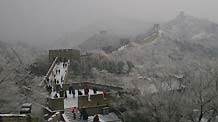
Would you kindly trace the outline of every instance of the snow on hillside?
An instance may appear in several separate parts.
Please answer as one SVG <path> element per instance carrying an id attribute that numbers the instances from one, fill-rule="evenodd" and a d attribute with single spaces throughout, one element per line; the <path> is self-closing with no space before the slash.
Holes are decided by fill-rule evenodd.
<path id="1" fill-rule="evenodd" d="M 201 43 L 205 45 L 212 46 L 218 46 L 218 24 L 209 21 L 209 20 L 201 19 L 182 13 L 180 13 L 176 18 L 170 21 L 163 25 L 162 26 L 164 33 L 165 34 L 170 37 L 170 38 L 175 39 L 182 41 L 198 42 Z M 205 40 L 207 41 L 204 41 Z M 203 41 L 205 42 L 202 42 Z"/>
<path id="2" fill-rule="evenodd" d="M 127 46 L 123 46 L 121 49 L 116 51 L 111 54 L 108 54 L 109 59 L 116 60 L 125 61 L 129 61 L 135 65 L 135 69 L 131 72 L 134 74 L 139 74 L 146 77 L 151 78 L 155 78 L 161 77 L 165 74 L 183 74 L 187 70 L 191 71 L 195 69 L 198 64 L 205 65 L 212 60 L 216 60 L 218 57 L 218 40 L 217 35 L 218 29 L 216 24 L 209 21 L 196 18 L 186 14 L 178 16 L 174 19 L 162 25 L 161 26 L 159 34 L 159 37 L 152 41 L 152 43 L 138 44 L 134 42 L 129 43 Z M 134 79 L 133 81 L 135 82 L 138 80 Z"/>
<path id="3" fill-rule="evenodd" d="M 42 78 L 31 75 L 28 70 L 27 71 L 29 65 L 33 63 L 36 59 L 45 54 L 44 51 L 39 50 L 34 48 L 16 44 L 17 45 L 0 42 L 0 70 L 0 93 L 1 91 L 0 98 L 0 112 L 3 113 L 19 113 L 20 107 L 22 103 L 27 102 L 32 102 L 43 103 L 43 97 L 42 97 L 37 93 L 32 92 L 30 91 L 26 91 L 25 87 L 29 88 L 36 91 L 40 91 L 44 90 L 39 87 L 38 88 L 39 82 Z M 38 114 L 40 113 L 38 109 L 34 109 L 37 111 L 33 111 L 33 114 Z M 37 108 L 34 104 L 33 106 Z"/>

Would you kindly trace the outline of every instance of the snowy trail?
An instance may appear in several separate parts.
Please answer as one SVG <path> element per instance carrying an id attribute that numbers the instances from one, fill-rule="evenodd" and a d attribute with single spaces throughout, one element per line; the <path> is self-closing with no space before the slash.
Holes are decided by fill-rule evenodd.
<path id="1" fill-rule="evenodd" d="M 57 64 L 56 64 L 50 76 L 49 75 L 50 84 L 52 87 L 56 84 L 58 84 L 62 87 L 63 86 L 65 77 L 68 69 L 69 63 L 69 62 L 66 63 L 62 62 Z M 64 63 L 66 66 L 63 66 Z"/>

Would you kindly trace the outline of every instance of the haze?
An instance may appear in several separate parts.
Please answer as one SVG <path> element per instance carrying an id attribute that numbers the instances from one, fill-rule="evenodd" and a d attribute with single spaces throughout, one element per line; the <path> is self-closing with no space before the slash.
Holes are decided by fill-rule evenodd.
<path id="1" fill-rule="evenodd" d="M 184 11 L 187 13 L 200 18 L 205 18 L 218 23 L 218 18 L 217 14 L 218 8 L 218 0 L 0 0 L 0 40 L 5 41 L 23 41 L 39 45 L 48 45 L 62 37 L 66 34 L 73 33 L 79 29 L 85 26 L 92 25 L 94 22 L 112 20 L 116 22 L 117 19 L 137 21 L 148 22 L 157 22 L 159 23 L 167 21 L 176 16 L 180 11 Z"/>

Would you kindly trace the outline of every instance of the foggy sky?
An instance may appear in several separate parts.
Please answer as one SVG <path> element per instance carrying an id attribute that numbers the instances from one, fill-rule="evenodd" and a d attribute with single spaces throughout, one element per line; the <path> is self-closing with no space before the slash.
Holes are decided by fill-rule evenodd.
<path id="1" fill-rule="evenodd" d="M 137 20 L 148 22 L 162 22 L 167 21 L 177 16 L 180 11 L 184 11 L 189 14 L 198 17 L 203 18 L 207 18 L 212 21 L 218 23 L 218 6 L 218 0 L 0 0 L 0 40 L 7 41 L 12 41 L 16 40 L 25 41 L 36 43 L 48 43 L 58 39 L 65 34 L 73 32 L 82 27 L 93 23 L 99 20 L 103 20 L 112 19 L 116 21 L 117 18 Z"/>

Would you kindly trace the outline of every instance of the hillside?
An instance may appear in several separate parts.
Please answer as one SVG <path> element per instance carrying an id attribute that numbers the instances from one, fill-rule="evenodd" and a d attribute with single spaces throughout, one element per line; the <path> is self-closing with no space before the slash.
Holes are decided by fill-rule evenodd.
<path id="1" fill-rule="evenodd" d="M 45 52 L 26 45 L 18 44 L 9 44 L 4 42 L 0 42 L 0 56 L 1 54 L 0 61 L 0 90 L 1 94 L 0 95 L 0 109 L 1 113 L 15 113 L 19 112 L 21 104 L 25 102 L 28 102 L 43 103 L 43 98 L 39 93 L 33 92 L 36 91 L 42 91 L 44 90 L 39 87 L 39 84 L 42 78 L 32 75 L 28 73 L 30 72 L 28 66 L 35 62 L 37 58 L 45 54 Z M 34 115 L 39 115 L 40 113 L 40 109 L 34 105 L 33 106 L 35 110 L 33 112 Z M 33 91 L 30 91 L 25 88 L 27 88 L 33 90 L 35 90 Z"/>
<path id="2" fill-rule="evenodd" d="M 79 46 L 81 50 L 91 50 L 89 51 L 94 50 L 106 48 L 111 48 L 115 49 L 119 47 L 120 45 L 120 41 L 121 37 L 118 36 L 118 35 L 104 31 L 105 32 L 99 32 L 99 34 L 96 34 L 92 36 L 84 42 L 81 44 Z"/>
<path id="3" fill-rule="evenodd" d="M 181 41 L 185 40 L 193 43 L 198 43 L 205 46 L 212 47 L 217 47 L 218 45 L 218 24 L 211 22 L 208 20 L 198 18 L 182 13 L 176 17 L 176 18 L 162 25 L 162 29 L 166 35 L 173 39 L 175 39 Z"/>
<path id="4" fill-rule="evenodd" d="M 108 31 L 109 35 L 113 36 L 111 38 L 117 37 L 122 38 L 131 38 L 135 36 L 140 32 L 147 30 L 147 28 L 152 24 L 150 23 L 146 23 L 135 19 L 123 18 L 102 18 L 102 19 L 94 21 L 87 25 L 85 25 L 76 30 L 72 32 L 69 32 L 62 36 L 53 43 L 57 45 L 60 47 L 72 48 L 78 47 L 78 45 L 82 45 L 82 43 L 88 43 L 84 41 L 90 40 L 92 37 L 97 35 L 100 31 L 104 30 Z"/>
<path id="5" fill-rule="evenodd" d="M 158 62 L 169 62 L 169 60 L 180 61 L 190 60 L 188 61 L 204 58 L 211 58 L 217 54 L 218 42 L 218 25 L 209 21 L 196 18 L 189 15 L 182 15 L 184 14 L 178 16 L 174 19 L 162 25 L 161 26 L 159 37 L 152 42 L 144 45 L 140 45 L 136 43 L 132 43 L 124 49 L 113 54 L 111 54 L 111 58 L 122 60 L 130 60 L 136 64 L 141 65 L 147 64 L 153 62 L 154 57 Z"/>
<path id="6" fill-rule="evenodd" d="M 159 36 L 151 42 L 147 43 L 140 44 L 136 42 L 132 41 L 127 45 L 120 48 L 112 53 L 108 54 L 101 52 L 97 52 L 98 55 L 101 55 L 102 59 L 106 60 L 105 59 L 117 61 L 121 61 L 125 62 L 129 61 L 133 63 L 135 67 L 129 74 L 125 75 L 118 76 L 114 75 L 113 78 L 117 77 L 117 82 L 119 81 L 127 87 L 134 87 L 133 83 L 134 84 L 138 84 L 137 88 L 141 89 L 142 91 L 146 90 L 150 81 L 147 79 L 152 79 L 158 82 L 162 82 L 160 79 L 165 76 L 174 75 L 184 75 L 188 72 L 194 71 L 201 66 L 205 66 L 211 63 L 215 63 L 217 60 L 218 50 L 217 39 L 218 41 L 217 35 L 218 29 L 216 28 L 217 24 L 209 21 L 193 17 L 189 15 L 181 15 L 181 14 L 174 19 L 168 22 L 161 25 Z M 190 31 L 189 33 L 184 32 L 183 27 Z M 206 33 L 206 36 L 197 36 L 201 33 Z M 146 79 L 141 79 L 142 76 Z"/>

